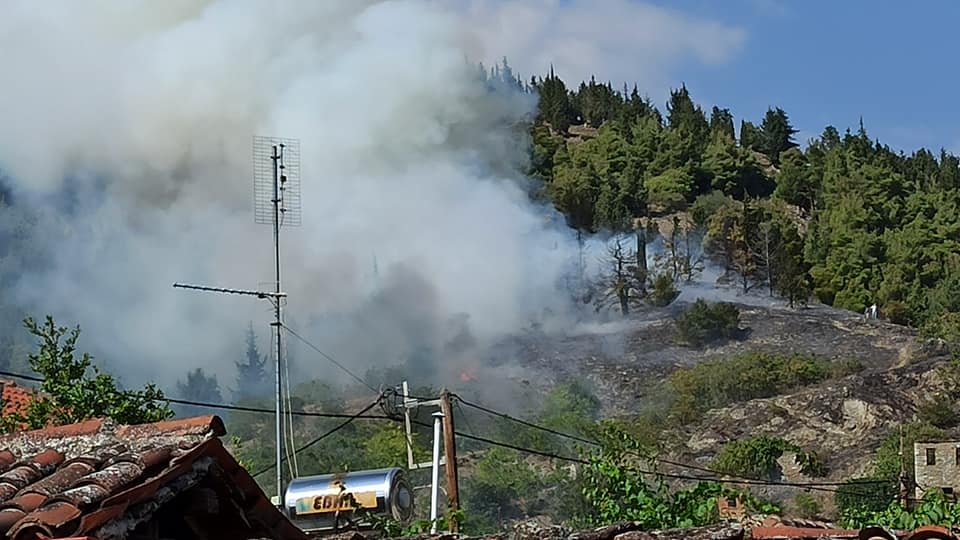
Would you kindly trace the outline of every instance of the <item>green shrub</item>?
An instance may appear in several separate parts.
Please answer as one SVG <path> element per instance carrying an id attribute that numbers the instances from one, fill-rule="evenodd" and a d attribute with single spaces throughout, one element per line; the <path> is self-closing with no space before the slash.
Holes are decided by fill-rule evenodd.
<path id="1" fill-rule="evenodd" d="M 786 452 L 795 452 L 795 462 L 800 466 L 801 472 L 810 476 L 825 476 L 827 470 L 821 459 L 814 453 L 805 451 L 797 445 L 783 439 L 761 435 L 742 440 L 734 441 L 724 445 L 711 464 L 711 468 L 718 472 L 736 476 L 760 479 L 774 479 L 780 475 L 780 467 L 777 460 Z"/>
<path id="2" fill-rule="evenodd" d="M 842 511 L 839 519 L 841 527 L 854 528 L 861 528 L 868 525 L 876 525 L 892 529 L 911 530 L 926 525 L 936 525 L 954 529 L 960 522 L 960 505 L 947 499 L 940 490 L 932 490 L 925 493 L 921 501 L 910 510 L 905 509 L 898 501 L 894 501 L 881 511 L 873 511 L 860 508 L 849 508 Z"/>
<path id="3" fill-rule="evenodd" d="M 723 194 L 722 191 L 715 190 L 715 191 L 698 196 L 691 207 L 691 215 L 694 225 L 700 228 L 706 228 L 710 218 L 721 208 L 735 203 L 734 199 Z"/>
<path id="4" fill-rule="evenodd" d="M 683 169 L 669 169 L 662 174 L 645 179 L 644 185 L 648 193 L 648 201 L 651 205 L 660 207 L 666 212 L 682 209 L 691 193 L 693 186 L 693 179 L 689 172 Z"/>
<path id="5" fill-rule="evenodd" d="M 843 363 L 838 365 L 816 357 L 797 355 L 782 355 L 760 352 L 747 352 L 727 359 L 702 363 L 690 368 L 681 368 L 673 372 L 667 380 L 674 393 L 670 413 L 678 422 L 687 423 L 696 419 L 705 411 L 741 401 L 774 396 L 791 389 L 817 383 L 856 368 L 856 364 Z"/>
<path id="6" fill-rule="evenodd" d="M 935 426 L 921 422 L 915 422 L 893 429 L 877 450 L 874 465 L 874 476 L 879 478 L 896 480 L 900 473 L 901 466 L 899 456 L 901 429 L 904 449 L 904 461 L 903 468 L 911 479 L 914 469 L 914 454 L 912 450 L 914 443 L 919 441 L 928 442 L 945 440 L 947 436 L 946 432 Z"/>
<path id="7" fill-rule="evenodd" d="M 851 512 L 879 512 L 885 510 L 897 497 L 897 481 L 893 479 L 886 479 L 873 476 L 853 478 L 846 481 L 839 487 L 834 495 L 834 499 L 837 511 L 841 515 L 847 514 Z"/>
<path id="8" fill-rule="evenodd" d="M 949 396 L 941 394 L 927 400 L 918 408 L 918 420 L 936 427 L 946 429 L 956 426 L 960 421 L 960 414 L 956 409 L 957 404 L 955 400 Z"/>
<path id="9" fill-rule="evenodd" d="M 648 298 L 649 303 L 658 307 L 664 307 L 670 304 L 679 296 L 680 292 L 675 286 L 675 282 L 669 273 L 664 272 L 657 275 L 653 278 L 651 292 Z"/>
<path id="10" fill-rule="evenodd" d="M 638 522 L 644 530 L 705 526 L 719 521 L 717 497 L 741 497 L 748 509 L 765 513 L 779 512 L 779 508 L 742 493 L 727 489 L 719 482 L 701 482 L 681 489 L 671 490 L 663 478 L 648 473 L 651 466 L 648 462 L 652 457 L 650 447 L 611 425 L 603 438 L 603 448 L 586 456 L 590 463 L 583 467 L 583 494 L 590 511 L 585 520 L 588 524 L 601 525 L 626 521 Z"/>
<path id="11" fill-rule="evenodd" d="M 800 492 L 794 498 L 794 504 L 799 516 L 806 519 L 814 519 L 819 518 L 822 510 L 820 504 L 813 496 L 808 493 Z"/>
<path id="12" fill-rule="evenodd" d="M 525 517 L 534 511 L 539 503 L 537 496 L 543 486 L 540 474 L 524 461 L 516 451 L 500 448 L 495 448 L 486 452 L 476 465 L 471 475 L 465 477 L 463 484 L 463 504 L 473 526 L 473 532 L 484 532 L 496 528 L 501 521 Z"/>
<path id="13" fill-rule="evenodd" d="M 740 333 L 739 322 L 740 312 L 738 308 L 732 304 L 723 302 L 711 304 L 699 298 L 695 303 L 688 307 L 677 319 L 676 323 L 681 341 L 694 346 L 700 346 L 715 340 L 733 338 Z"/>

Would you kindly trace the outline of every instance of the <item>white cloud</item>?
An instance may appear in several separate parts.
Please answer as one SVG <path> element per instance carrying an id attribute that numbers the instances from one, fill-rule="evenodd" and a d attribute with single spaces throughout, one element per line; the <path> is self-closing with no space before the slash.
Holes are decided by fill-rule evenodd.
<path id="1" fill-rule="evenodd" d="M 726 63 L 742 46 L 746 38 L 744 30 L 661 7 L 629 0 L 469 0 L 464 9 L 472 37 L 469 50 L 487 63 L 506 56 L 513 66 L 528 78 L 532 74 L 543 75 L 552 63 L 557 73 L 571 85 L 595 75 L 605 81 L 609 79 L 618 86 L 624 82 L 637 83 L 643 88 L 656 91 L 678 83 L 676 70 L 686 61 L 714 67 Z"/>

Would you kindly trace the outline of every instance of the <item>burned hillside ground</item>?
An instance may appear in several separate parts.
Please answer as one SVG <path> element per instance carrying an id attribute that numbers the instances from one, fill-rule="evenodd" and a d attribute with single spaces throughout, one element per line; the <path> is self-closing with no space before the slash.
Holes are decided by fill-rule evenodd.
<path id="1" fill-rule="evenodd" d="M 915 357 L 928 355 L 912 329 L 875 320 L 867 321 L 860 315 L 820 305 L 799 309 L 776 306 L 764 307 L 739 304 L 742 338 L 709 343 L 701 347 L 691 347 L 680 343 L 675 319 L 688 304 L 678 302 L 669 307 L 645 310 L 623 320 L 579 327 L 576 331 L 560 335 L 532 332 L 502 343 L 488 362 L 500 376 L 521 383 L 534 393 L 545 391 L 556 384 L 575 379 L 589 381 L 603 404 L 607 416 L 628 415 L 644 412 L 645 399 L 662 392 L 665 378 L 678 368 L 695 366 L 704 362 L 722 360 L 744 352 L 762 352 L 788 355 L 801 354 L 838 362 L 855 360 L 868 372 L 905 364 Z"/>

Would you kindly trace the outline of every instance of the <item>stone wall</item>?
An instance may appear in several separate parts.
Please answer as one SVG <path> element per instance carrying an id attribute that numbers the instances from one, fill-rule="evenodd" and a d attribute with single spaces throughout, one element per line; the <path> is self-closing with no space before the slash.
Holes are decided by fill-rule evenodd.
<path id="1" fill-rule="evenodd" d="M 917 485 L 915 496 L 918 498 L 922 497 L 924 492 L 937 488 L 949 490 L 954 493 L 960 490 L 960 441 L 934 443 L 930 442 L 918 442 L 914 444 L 915 474 Z"/>

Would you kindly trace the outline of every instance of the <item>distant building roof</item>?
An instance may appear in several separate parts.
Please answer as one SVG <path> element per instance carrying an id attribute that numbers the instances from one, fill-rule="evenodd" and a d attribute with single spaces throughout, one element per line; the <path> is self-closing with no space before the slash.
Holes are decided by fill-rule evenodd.
<path id="1" fill-rule="evenodd" d="M 307 537 L 274 507 L 244 468 L 227 452 L 219 438 L 226 433 L 220 417 L 206 416 L 139 425 L 116 425 L 108 420 L 95 419 L 76 424 L 10 434 L 0 437 L 0 536 L 13 540 L 83 537 L 108 540 L 145 535 L 154 538 L 209 538 L 303 540 Z"/>
<path id="2" fill-rule="evenodd" d="M 24 416 L 27 414 L 27 407 L 35 392 L 30 389 L 18 386 L 14 381 L 5 379 L 0 379 L 0 411 L 0 415 L 5 416 L 14 413 L 18 413 Z"/>

